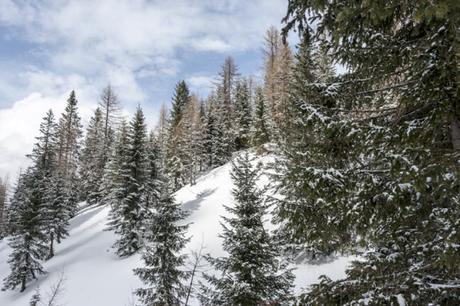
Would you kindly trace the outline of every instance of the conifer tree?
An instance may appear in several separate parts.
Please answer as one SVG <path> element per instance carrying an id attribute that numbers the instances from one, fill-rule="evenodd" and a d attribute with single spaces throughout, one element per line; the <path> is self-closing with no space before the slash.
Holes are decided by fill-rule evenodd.
<path id="1" fill-rule="evenodd" d="M 261 88 L 257 88 L 255 94 L 255 110 L 253 123 L 252 130 L 252 137 L 251 141 L 253 146 L 260 146 L 270 141 L 270 137 L 268 125 L 268 116 L 265 103 L 265 99 Z"/>
<path id="2" fill-rule="evenodd" d="M 101 94 L 99 103 L 99 107 L 101 114 L 101 119 L 103 127 L 103 134 L 104 144 L 102 152 L 104 153 L 103 160 L 104 167 L 108 160 L 114 139 L 114 131 L 116 126 L 118 122 L 118 114 L 120 111 L 120 107 L 118 98 L 111 85 L 107 85 L 103 90 Z"/>
<path id="3" fill-rule="evenodd" d="M 264 82 L 263 89 L 267 112 L 268 115 L 266 124 L 269 128 L 272 136 L 280 137 L 277 132 L 286 122 L 285 113 L 289 98 L 289 84 L 291 80 L 292 60 L 292 52 L 287 43 L 283 41 L 278 29 L 272 26 L 267 31 L 265 37 L 265 41 L 263 50 L 264 54 Z"/>
<path id="4" fill-rule="evenodd" d="M 327 44 L 323 41 L 327 41 L 323 36 L 321 39 L 323 42 L 316 49 L 313 55 L 313 57 L 315 64 L 315 68 L 314 73 L 318 82 L 325 83 L 329 83 L 333 82 L 336 74 L 334 66 L 331 55 L 329 54 Z"/>
<path id="5" fill-rule="evenodd" d="M 437 2 L 425 1 L 375 2 L 357 1 L 344 6 L 318 2 L 291 0 L 288 6 L 285 33 L 295 26 L 299 29 L 303 39 L 317 45 L 326 44 L 335 60 L 350 68 L 334 82 L 304 82 L 304 88 L 316 88 L 317 96 L 299 102 L 298 122 L 302 122 L 305 133 L 310 138 L 309 151 L 300 152 L 310 160 L 299 175 L 286 179 L 286 184 L 297 184 L 300 174 L 308 184 L 298 184 L 306 187 L 304 195 L 308 210 L 287 209 L 281 217 L 283 224 L 290 223 L 294 231 L 304 232 L 302 228 L 311 227 L 311 235 L 299 235 L 300 241 L 317 243 L 332 248 L 354 249 L 354 242 L 371 247 L 364 260 L 354 263 L 344 280 L 335 281 L 325 278 L 298 302 L 307 305 L 330 304 L 360 304 L 364 299 L 370 304 L 455 305 L 460 300 L 459 285 L 459 240 L 458 155 L 460 140 L 458 84 L 458 49 L 456 39 L 458 20 L 458 6 L 453 1 Z M 312 234 L 331 233 L 340 240 Z M 308 22 L 309 16 L 315 16 L 315 28 Z M 316 228 L 317 220 L 324 220 L 322 227 Z"/>
<path id="6" fill-rule="evenodd" d="M 318 80 L 315 74 L 316 69 L 311 42 L 305 39 L 300 42 L 293 74 L 293 79 L 291 83 L 291 98 L 288 110 L 286 123 L 279 131 L 281 136 L 278 140 L 282 153 L 276 164 L 276 173 L 275 178 L 278 183 L 278 190 L 282 197 L 277 202 L 274 221 L 279 223 L 278 234 L 284 245 L 290 247 L 286 250 L 291 255 L 316 259 L 320 256 L 329 255 L 349 243 L 350 238 L 347 233 L 343 231 L 339 223 L 329 224 L 330 220 L 324 212 L 328 207 L 324 201 L 324 197 L 319 200 L 315 197 L 318 186 L 324 188 L 331 187 L 327 195 L 336 197 L 339 189 L 333 190 L 333 182 L 328 181 L 328 173 L 315 171 L 317 166 L 327 163 L 330 165 L 341 160 L 331 158 L 327 155 L 319 155 L 308 154 L 316 148 L 332 149 L 334 143 L 338 144 L 341 140 L 333 134 L 330 138 L 325 132 L 326 130 L 323 125 L 316 125 L 306 124 L 304 120 L 309 114 L 309 110 L 304 107 L 306 103 L 319 103 L 320 95 L 319 90 L 316 86 Z M 323 229 L 326 225 L 328 230 Z"/>
<path id="7" fill-rule="evenodd" d="M 185 232 L 188 226 L 178 224 L 185 218 L 185 214 L 181 209 L 179 204 L 176 203 L 172 194 L 172 190 L 165 181 L 162 181 L 160 189 L 160 195 L 153 212 L 148 221 L 146 237 L 146 246 L 142 256 L 145 267 L 135 269 L 134 272 L 147 286 L 147 288 L 141 288 L 136 290 L 136 294 L 140 299 L 144 305 L 182 305 L 182 300 L 186 295 L 187 289 L 184 283 L 188 277 L 188 273 L 182 269 L 186 259 L 186 255 L 181 254 L 188 240 L 185 236 Z"/>
<path id="8" fill-rule="evenodd" d="M 226 58 L 219 74 L 220 78 L 220 82 L 217 87 L 216 92 L 216 129 L 215 148 L 214 161 L 216 165 L 221 165 L 225 163 L 230 159 L 235 147 L 235 143 L 236 131 L 234 125 L 235 120 L 234 115 L 235 105 L 235 88 L 238 74 L 236 65 L 232 57 Z"/>
<path id="9" fill-rule="evenodd" d="M 207 163 L 208 165 L 207 156 L 207 125 L 206 106 L 205 101 L 200 101 L 199 106 L 199 111 L 197 119 L 197 126 L 195 130 L 196 147 L 196 151 L 198 152 L 199 164 L 198 171 L 201 172 L 207 169 Z"/>
<path id="10" fill-rule="evenodd" d="M 45 229 L 48 236 L 49 247 L 48 250 L 48 259 L 54 256 L 54 242 L 61 243 L 62 239 L 68 236 L 69 221 L 71 217 L 72 211 L 70 208 L 68 191 L 66 185 L 65 176 L 57 170 L 47 183 L 47 191 L 44 198 L 45 202 L 44 208 L 42 213 L 45 225 Z"/>
<path id="11" fill-rule="evenodd" d="M 6 208 L 7 202 L 7 201 L 8 179 L 0 177 L 0 241 L 6 235 L 7 211 L 7 206 Z"/>
<path id="12" fill-rule="evenodd" d="M 115 229 L 113 226 L 117 224 L 118 209 L 120 208 L 122 199 L 126 197 L 127 192 L 124 184 L 128 179 L 128 174 L 129 174 L 127 166 L 128 156 L 127 150 L 129 145 L 128 140 L 128 128 L 127 123 L 123 120 L 120 125 L 117 135 L 113 150 L 105 167 L 102 182 L 100 189 L 101 201 L 103 205 L 109 205 L 111 208 L 111 213 L 109 216 L 110 221 L 109 224 L 109 229 Z"/>
<path id="13" fill-rule="evenodd" d="M 183 175 L 184 183 L 194 184 L 197 173 L 203 170 L 205 151 L 204 145 L 205 139 L 205 128 L 202 120 L 204 119 L 204 109 L 202 109 L 201 104 L 196 95 L 192 95 L 189 103 L 184 113 L 184 117 L 180 124 L 181 132 L 181 136 L 178 140 L 177 145 L 181 153 L 181 159 L 184 171 Z"/>
<path id="14" fill-rule="evenodd" d="M 14 210 L 10 212 L 13 216 L 14 230 L 8 245 L 12 248 L 8 261 L 10 265 L 11 272 L 4 280 L 3 290 L 9 289 L 13 290 L 20 285 L 20 292 L 24 291 L 28 282 L 32 279 L 36 279 L 38 275 L 45 273 L 40 261 L 48 255 L 48 249 L 46 245 L 47 238 L 45 234 L 43 220 L 43 207 L 42 196 L 43 192 L 42 185 L 38 183 L 42 181 L 41 174 L 31 167 L 19 178 L 12 204 Z"/>
<path id="15" fill-rule="evenodd" d="M 159 162 L 163 170 L 165 168 L 167 149 L 168 142 L 169 120 L 168 110 L 164 103 L 160 108 L 160 112 L 159 116 L 158 123 L 155 129 L 155 133 L 156 141 L 159 147 Z"/>
<path id="16" fill-rule="evenodd" d="M 292 299 L 291 290 L 294 276 L 278 258 L 279 250 L 269 233 L 264 227 L 263 221 L 266 209 L 262 196 L 262 191 L 256 187 L 256 182 L 260 174 L 259 167 L 252 166 L 249 154 L 246 152 L 233 163 L 231 176 L 236 187 L 231 191 L 236 203 L 234 208 L 226 207 L 234 216 L 230 217 L 224 217 L 225 222 L 222 236 L 224 240 L 223 245 L 224 250 L 229 253 L 229 257 L 213 258 L 208 256 L 208 260 L 222 275 L 216 275 L 204 274 L 205 280 L 209 283 L 210 287 L 203 286 L 202 303 L 208 305 L 275 305 L 287 303 Z"/>
<path id="17" fill-rule="evenodd" d="M 176 85 L 174 94 L 172 102 L 172 106 L 170 118 L 171 124 L 171 129 L 173 129 L 179 124 L 182 119 L 187 105 L 190 99 L 190 92 L 186 82 L 182 80 Z"/>
<path id="18" fill-rule="evenodd" d="M 85 196 L 84 197 L 89 205 L 98 203 L 101 199 L 100 194 L 99 195 L 106 159 L 106 154 L 107 146 L 104 133 L 104 123 L 101 110 L 97 108 L 93 116 L 90 120 L 87 130 L 84 145 L 81 156 L 81 160 L 80 175 Z"/>
<path id="19" fill-rule="evenodd" d="M 280 135 L 276 132 L 284 127 L 289 119 L 287 114 L 290 102 L 290 95 L 289 91 L 292 80 L 293 58 L 291 49 L 287 43 L 283 43 L 280 48 L 277 61 L 277 65 L 274 77 L 275 88 L 274 97 L 274 104 L 270 111 L 271 115 L 271 119 L 269 122 L 271 125 L 271 129 L 273 136 L 279 137 Z"/>
<path id="20" fill-rule="evenodd" d="M 33 162 L 33 168 L 34 178 L 31 182 L 31 185 L 24 187 L 34 189 L 34 197 L 39 204 L 40 209 L 38 217 L 43 226 L 49 245 L 47 258 L 54 257 L 54 241 L 60 242 L 67 234 L 68 221 L 70 217 L 72 210 L 68 203 L 70 196 L 66 184 L 66 178 L 62 171 L 58 166 L 57 152 L 58 144 L 58 126 L 55 122 L 53 112 L 50 110 L 43 119 L 40 129 L 40 134 L 34 147 L 31 155 L 29 155 Z"/>
<path id="21" fill-rule="evenodd" d="M 235 105 L 235 124 L 237 128 L 236 134 L 235 145 L 235 149 L 238 150 L 248 148 L 250 139 L 250 133 L 252 121 L 251 96 L 249 85 L 247 80 L 241 80 L 236 84 Z"/>
<path id="22" fill-rule="evenodd" d="M 59 121 L 58 130 L 58 162 L 59 166 L 62 170 L 69 178 L 75 175 L 79 155 L 80 143 L 80 139 L 82 135 L 81 124 L 81 120 L 78 113 L 77 102 L 75 92 L 71 91 L 69 98 L 68 97 L 66 108 Z"/>
<path id="23" fill-rule="evenodd" d="M 120 187 L 115 189 L 116 196 L 119 200 L 114 203 L 116 205 L 113 209 L 110 226 L 119 237 L 114 246 L 116 252 L 120 257 L 124 257 L 132 255 L 140 249 L 142 245 L 143 227 L 143 220 L 145 216 L 145 210 L 142 204 L 142 199 L 148 174 L 147 145 L 147 136 L 145 120 L 142 110 L 139 107 L 130 123 L 127 138 L 128 148 L 123 150 L 124 156 L 121 163 L 119 172 L 114 174 L 120 177 Z"/>
<path id="24" fill-rule="evenodd" d="M 188 87 L 184 81 L 180 81 L 176 86 L 171 109 L 169 129 L 165 165 L 166 174 L 171 180 L 175 191 L 184 185 L 186 180 L 186 154 L 185 150 L 187 149 L 185 145 L 186 129 L 186 122 L 185 113 L 190 101 L 190 95 Z"/>
<path id="25" fill-rule="evenodd" d="M 218 165 L 216 156 L 217 154 L 217 148 L 218 142 L 217 140 L 220 135 L 217 125 L 217 107 L 216 96 L 213 92 L 208 98 L 207 103 L 207 107 L 205 125 L 204 148 L 206 159 L 207 168 L 212 168 Z"/>
<path id="26" fill-rule="evenodd" d="M 75 214 L 77 201 L 78 201 L 79 179 L 77 171 L 80 157 L 80 139 L 82 135 L 82 130 L 81 119 L 78 113 L 78 102 L 74 91 L 71 91 L 66 107 L 59 121 L 57 129 L 58 136 L 57 155 L 57 161 L 59 169 L 66 179 L 66 186 L 69 196 L 69 200 L 68 204 L 72 207 L 72 215 Z"/>
<path id="27" fill-rule="evenodd" d="M 277 92 L 276 83 L 276 74 L 279 66 L 280 50 L 282 45 L 281 38 L 279 31 L 272 25 L 266 32 L 264 39 L 264 45 L 263 49 L 264 57 L 264 84 L 263 88 L 264 94 L 269 112 L 273 109 L 275 104 Z"/>

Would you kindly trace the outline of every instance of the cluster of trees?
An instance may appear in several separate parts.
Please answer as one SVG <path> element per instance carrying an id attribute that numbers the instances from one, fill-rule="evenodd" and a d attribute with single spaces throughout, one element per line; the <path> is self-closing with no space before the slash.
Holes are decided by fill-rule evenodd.
<path id="1" fill-rule="evenodd" d="M 54 242 L 60 243 L 67 235 L 68 220 L 76 213 L 78 197 L 76 192 L 77 180 L 79 141 L 81 134 L 81 126 L 75 94 L 72 90 L 66 107 L 58 123 L 52 111 L 48 111 L 42 121 L 36 143 L 30 156 L 32 164 L 20 174 L 16 189 L 6 212 L 5 221 L 5 234 L 10 237 L 10 244 L 12 252 L 8 261 L 11 267 L 11 274 L 4 279 L 4 289 L 13 289 L 19 286 L 21 291 L 25 290 L 27 281 L 36 277 L 44 272 L 40 261 L 54 257 Z"/>
<path id="2" fill-rule="evenodd" d="M 284 35 L 296 27 L 302 39 L 293 73 L 289 112 L 291 126 L 285 134 L 286 142 L 282 142 L 277 179 L 280 198 L 276 200 L 276 220 L 280 225 L 279 234 L 294 252 L 303 252 L 312 256 L 342 252 L 355 252 L 366 248 L 363 259 L 354 263 L 343 280 L 333 281 L 326 277 L 301 297 L 299 303 L 305 305 L 403 304 L 420 305 L 425 304 L 448 305 L 458 304 L 460 297 L 459 174 L 460 130 L 458 22 L 460 18 L 457 1 L 404 1 L 388 2 L 350 1 L 345 3 L 289 0 Z M 314 57 L 314 49 L 326 49 L 334 61 L 346 67 L 342 75 L 322 78 Z"/>
<path id="3" fill-rule="evenodd" d="M 241 77 L 232 58 L 228 57 L 222 66 L 218 81 L 213 91 L 205 100 L 201 101 L 194 95 L 190 94 L 186 83 L 182 81 L 177 84 L 174 95 L 170 114 L 163 108 L 156 133 L 157 141 L 162 155 L 165 172 L 173 184 L 173 189 L 177 189 L 189 183 L 193 184 L 197 175 L 202 172 L 224 164 L 230 160 L 234 152 L 256 145 L 261 145 L 269 139 L 268 112 L 267 104 L 261 88 L 255 87 L 251 79 Z"/>
<path id="4" fill-rule="evenodd" d="M 57 122 L 51 109 L 47 112 L 40 125 L 38 137 L 31 154 L 28 155 L 32 164 L 20 173 L 13 195 L 6 207 L 6 184 L 2 184 L 0 190 L 0 228 L 2 236 L 9 236 L 9 245 L 13 249 L 8 261 L 11 267 L 11 274 L 4 279 L 3 289 L 14 289 L 19 285 L 21 291 L 25 290 L 27 282 L 44 273 L 41 262 L 54 256 L 55 243 L 60 243 L 68 234 L 69 221 L 78 211 L 78 203 L 83 199 L 93 204 L 99 202 L 99 182 L 108 159 L 115 128 L 113 123 L 117 105 L 115 96 L 110 86 L 103 90 L 100 105 L 90 123 L 84 144 L 82 140 L 83 130 L 78 110 L 78 103 L 74 90 L 70 94 L 65 109 Z"/>

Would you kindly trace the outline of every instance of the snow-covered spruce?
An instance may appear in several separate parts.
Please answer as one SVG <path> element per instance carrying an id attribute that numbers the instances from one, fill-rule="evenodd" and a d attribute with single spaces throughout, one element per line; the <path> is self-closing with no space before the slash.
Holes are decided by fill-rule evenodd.
<path id="1" fill-rule="evenodd" d="M 185 236 L 188 226 L 179 224 L 186 216 L 185 212 L 180 208 L 180 204 L 176 203 L 172 194 L 172 189 L 166 181 L 160 181 L 159 192 L 159 197 L 155 204 L 146 224 L 145 242 L 145 248 L 141 255 L 144 263 L 144 267 L 135 269 L 134 274 L 138 276 L 144 283 L 148 287 L 137 289 L 135 292 L 144 305 L 148 305 L 152 306 L 157 305 L 182 305 L 187 292 L 187 288 L 184 284 L 189 276 L 188 272 L 184 271 L 184 265 L 187 256 L 181 253 L 189 240 Z"/>
<path id="2" fill-rule="evenodd" d="M 257 189 L 256 182 L 260 175 L 258 167 L 252 167 L 248 152 L 244 152 L 243 156 L 239 156 L 233 164 L 231 176 L 235 186 L 231 192 L 237 204 L 233 207 L 226 207 L 229 212 L 235 216 L 229 217 L 224 217 L 223 232 L 221 236 L 224 240 L 223 249 L 229 253 L 228 257 L 213 258 L 207 255 L 207 259 L 219 274 L 204 274 L 205 281 L 202 285 L 201 302 L 206 305 L 255 305 L 288 304 L 292 297 L 292 284 L 294 277 L 291 271 L 286 269 L 286 265 L 278 258 L 280 251 L 263 225 L 263 221 L 266 211 L 266 207 L 263 202 L 263 191 Z"/>

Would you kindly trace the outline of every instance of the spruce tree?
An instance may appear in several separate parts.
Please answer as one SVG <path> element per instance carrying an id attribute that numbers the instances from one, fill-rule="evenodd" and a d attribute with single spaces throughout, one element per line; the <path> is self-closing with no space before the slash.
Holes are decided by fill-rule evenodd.
<path id="1" fill-rule="evenodd" d="M 90 205 L 98 203 L 101 199 L 100 190 L 102 179 L 106 161 L 106 156 L 105 158 L 107 147 L 104 132 L 104 123 L 101 110 L 97 108 L 93 116 L 90 120 L 87 130 L 81 157 L 80 168 L 80 177 L 82 181 L 82 187 L 84 195 L 84 198 Z"/>
<path id="2" fill-rule="evenodd" d="M 147 171 L 148 162 L 147 157 L 147 140 L 145 119 L 142 111 L 139 107 L 130 123 L 127 138 L 128 145 L 126 150 L 122 149 L 124 155 L 119 170 L 115 175 L 120 177 L 115 179 L 120 180 L 120 186 L 113 191 L 116 192 L 115 199 L 120 199 L 114 203 L 110 226 L 119 236 L 114 245 L 116 252 L 120 257 L 124 257 L 132 255 L 140 249 L 142 245 L 143 227 L 143 221 L 145 213 L 145 209 L 142 205 L 142 199 L 148 174 Z"/>
<path id="3" fill-rule="evenodd" d="M 49 245 L 48 258 L 54 257 L 54 243 L 56 239 L 59 243 L 67 234 L 68 221 L 73 209 L 68 203 L 71 195 L 68 189 L 65 175 L 59 167 L 58 162 L 57 150 L 58 146 L 58 127 L 54 120 L 54 115 L 50 109 L 43 119 L 40 129 L 40 134 L 34 147 L 32 153 L 28 156 L 32 159 L 33 165 L 33 170 L 35 174 L 34 179 L 29 187 L 35 190 L 35 198 L 40 204 L 40 219 L 43 224 Z"/>
<path id="4" fill-rule="evenodd" d="M 74 90 L 73 92 L 72 90 L 68 99 L 66 107 L 59 121 L 58 130 L 58 160 L 59 166 L 69 178 L 74 176 L 77 168 L 77 164 L 79 156 L 80 143 L 80 139 L 82 135 L 81 118 L 79 117 L 77 104 L 78 104 Z"/>
<path id="5" fill-rule="evenodd" d="M 239 76 L 236 65 L 231 57 L 226 58 L 219 74 L 220 78 L 220 82 L 217 87 L 216 92 L 216 129 L 214 163 L 217 165 L 222 165 L 231 159 L 231 155 L 235 149 L 235 142 L 236 132 L 234 124 L 235 120 L 234 112 L 235 110 L 235 88 L 238 75 Z"/>
<path id="6" fill-rule="evenodd" d="M 14 230 L 10 238 L 9 245 L 12 250 L 9 256 L 8 262 L 10 266 L 11 272 L 4 280 L 3 290 L 9 289 L 13 290 L 20 285 L 20 292 L 24 291 L 28 282 L 32 279 L 36 279 L 38 275 L 45 273 L 40 261 L 48 255 L 48 249 L 46 245 L 47 238 L 45 234 L 43 219 L 43 204 L 42 199 L 43 193 L 41 173 L 30 167 L 27 171 L 20 176 L 12 202 L 12 206 L 15 209 L 9 213 L 13 214 Z"/>
<path id="7" fill-rule="evenodd" d="M 178 224 L 186 217 L 185 213 L 181 210 L 180 205 L 176 203 L 172 194 L 172 190 L 165 181 L 161 181 L 160 193 L 159 198 L 154 207 L 153 214 L 149 217 L 147 225 L 146 241 L 146 245 L 142 255 L 145 267 L 135 269 L 134 272 L 147 286 L 147 288 L 141 288 L 136 290 L 136 294 L 140 299 L 144 305 L 182 305 L 182 299 L 186 296 L 187 289 L 184 283 L 188 277 L 188 273 L 183 270 L 186 258 L 186 255 L 181 254 L 188 240 L 185 236 L 185 232 L 188 226 Z"/>
<path id="8" fill-rule="evenodd" d="M 325 43 L 335 60 L 349 68 L 336 82 L 316 82 L 315 86 L 308 81 L 304 82 L 304 88 L 316 87 L 318 96 L 299 102 L 298 122 L 303 122 L 304 134 L 313 139 L 304 155 L 309 157 L 309 165 L 287 180 L 285 184 L 296 184 L 299 176 L 309 183 L 303 198 L 310 202 L 306 211 L 285 210 L 286 214 L 280 216 L 283 223 L 291 223 L 293 231 L 310 226 L 317 233 L 330 233 L 346 241 L 341 242 L 321 235 L 298 236 L 301 241 L 308 237 L 308 241 L 335 249 L 336 245 L 353 250 L 355 241 L 370 247 L 363 261 L 354 263 L 344 280 L 335 281 L 325 278 L 299 302 L 307 305 L 330 304 L 359 304 L 365 299 L 367 303 L 375 305 L 405 303 L 420 305 L 430 304 L 453 305 L 459 302 L 459 207 L 458 153 L 460 148 L 460 111 L 458 93 L 458 44 L 456 38 L 459 17 L 457 2 L 451 1 L 348 2 L 346 6 L 308 1 L 289 1 L 285 33 L 294 27 L 298 28 L 304 39 L 318 45 Z M 321 219 L 325 221 L 322 228 L 315 228 L 316 222 Z M 309 16 L 315 18 L 314 28 L 308 21 Z"/>
<path id="9" fill-rule="evenodd" d="M 201 172 L 207 169 L 207 163 L 208 165 L 207 156 L 207 126 L 206 105 L 205 101 L 200 101 L 199 106 L 199 113 L 197 119 L 197 126 L 195 131 L 196 149 L 198 153 L 199 159 L 199 167 L 198 171 Z"/>
<path id="10" fill-rule="evenodd" d="M 72 215 L 74 215 L 77 209 L 76 205 L 79 197 L 78 191 L 80 190 L 78 173 L 77 173 L 80 156 L 80 141 L 82 134 L 82 130 L 81 119 L 78 113 L 78 102 L 74 91 L 71 91 L 66 107 L 59 121 L 57 129 L 58 136 L 57 153 L 57 159 L 58 167 L 64 175 L 66 179 L 66 186 L 69 197 L 69 204 L 72 210 Z"/>
<path id="11" fill-rule="evenodd" d="M 263 202 L 263 191 L 256 188 L 256 182 L 259 177 L 259 166 L 255 167 L 251 164 L 251 160 L 247 152 L 237 158 L 233 164 L 231 176 L 235 185 L 232 194 L 236 202 L 235 207 L 225 207 L 235 216 L 229 217 L 224 217 L 223 232 L 221 236 L 224 240 L 223 245 L 224 250 L 229 253 L 229 257 L 214 258 L 207 256 L 208 260 L 222 275 L 204 274 L 204 278 L 210 286 L 203 285 L 203 292 L 201 298 L 202 303 L 208 305 L 272 305 L 287 304 L 292 299 L 291 290 L 294 276 L 290 270 L 286 270 L 286 265 L 278 259 L 279 249 L 266 229 L 263 223 L 267 208 Z"/>
<path id="12" fill-rule="evenodd" d="M 54 256 L 54 242 L 61 243 L 62 240 L 69 235 L 68 231 L 69 223 L 72 213 L 69 203 L 69 196 L 66 184 L 65 176 L 57 170 L 49 180 L 47 183 L 47 190 L 44 198 L 45 202 L 44 208 L 42 212 L 49 243 L 48 254 L 48 259 Z"/>
<path id="13" fill-rule="evenodd" d="M 187 105 L 190 99 L 190 92 L 186 82 L 182 80 L 176 85 L 172 103 L 171 115 L 170 116 L 171 128 L 173 129 L 179 124 L 182 119 Z"/>
<path id="14" fill-rule="evenodd" d="M 189 145 L 184 142 L 187 135 L 187 122 L 189 118 L 185 118 L 185 113 L 190 103 L 190 96 L 188 87 L 184 81 L 180 81 L 177 85 L 175 89 L 170 117 L 167 146 L 166 150 L 165 167 L 166 174 L 171 180 L 174 190 L 176 190 L 183 186 L 186 182 L 187 145 Z"/>
<path id="15" fill-rule="evenodd" d="M 107 205 L 111 207 L 111 212 L 109 216 L 110 221 L 109 226 L 110 229 L 114 229 L 113 226 L 117 224 L 118 209 L 120 208 L 122 199 L 126 197 L 127 192 L 124 184 L 128 179 L 129 172 L 127 166 L 128 155 L 127 151 L 129 146 L 128 141 L 128 128 L 127 123 L 123 120 L 120 125 L 116 138 L 113 150 L 105 167 L 101 186 L 99 191 L 102 199 L 101 202 L 103 205 Z"/>
<path id="16" fill-rule="evenodd" d="M 268 116 L 265 103 L 265 99 L 261 88 L 257 88 L 255 94 L 255 110 L 253 123 L 252 130 L 252 137 L 251 141 L 253 146 L 260 146 L 270 141 L 270 137 L 268 125 Z"/>
<path id="17" fill-rule="evenodd" d="M 316 69 L 311 42 L 305 39 L 300 42 L 293 74 L 293 79 L 291 83 L 291 97 L 286 115 L 288 119 L 286 123 L 279 131 L 280 136 L 278 140 L 282 153 L 277 160 L 275 180 L 278 184 L 277 189 L 281 197 L 276 200 L 275 216 L 274 221 L 279 223 L 278 234 L 284 245 L 290 248 L 286 250 L 291 255 L 316 259 L 320 256 L 330 255 L 352 241 L 347 231 L 343 231 L 342 225 L 323 212 L 330 209 L 325 197 L 318 198 L 318 188 L 324 189 L 328 188 L 327 199 L 334 199 L 343 200 L 339 196 L 341 189 L 335 184 L 339 181 L 333 179 L 328 168 L 320 170 L 323 165 L 342 167 L 342 160 L 336 156 L 325 154 L 312 154 L 319 150 L 333 150 L 334 146 L 340 145 L 341 141 L 333 131 L 325 128 L 326 122 L 322 122 L 322 118 L 310 114 L 310 109 L 304 106 L 315 103 L 326 108 L 327 100 L 321 99 L 320 90 L 316 86 L 318 80 L 315 74 Z"/>
<path id="18" fill-rule="evenodd" d="M 217 125 L 217 107 L 216 96 L 214 92 L 208 97 L 207 104 L 207 108 L 205 125 L 204 148 L 206 159 L 207 168 L 212 168 L 218 165 L 217 159 L 216 155 L 217 155 L 218 138 L 220 134 Z"/>
<path id="19" fill-rule="evenodd" d="M 237 128 L 236 134 L 235 145 L 235 149 L 238 150 L 248 148 L 250 139 L 250 131 L 252 123 L 251 95 L 249 85 L 247 80 L 241 80 L 236 84 L 235 105 L 235 124 Z"/>

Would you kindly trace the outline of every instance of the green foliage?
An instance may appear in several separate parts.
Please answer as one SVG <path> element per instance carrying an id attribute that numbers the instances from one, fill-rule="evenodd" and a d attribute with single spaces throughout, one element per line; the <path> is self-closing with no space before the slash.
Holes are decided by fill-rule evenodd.
<path id="1" fill-rule="evenodd" d="M 188 225 L 177 225 L 184 219 L 186 215 L 180 208 L 180 204 L 176 203 L 167 182 L 163 180 L 160 183 L 158 199 L 153 207 L 153 212 L 149 214 L 147 225 L 146 239 L 147 243 L 142 255 L 145 267 L 135 269 L 134 273 L 149 287 L 136 290 L 136 294 L 140 299 L 144 305 L 182 305 L 182 299 L 186 296 L 187 289 L 184 285 L 184 281 L 190 276 L 188 272 L 183 271 L 183 266 L 187 257 L 181 253 L 189 239 L 184 237 Z"/>
<path id="2" fill-rule="evenodd" d="M 201 302 L 205 305 L 240 305 L 287 304 L 291 299 L 291 289 L 294 276 L 290 270 L 286 270 L 286 265 L 278 258 L 279 250 L 268 232 L 264 227 L 263 220 L 266 210 L 263 200 L 263 191 L 256 188 L 256 181 L 259 176 L 259 168 L 252 165 L 247 151 L 233 163 L 232 176 L 235 187 L 232 191 L 236 203 L 235 207 L 225 207 L 234 217 L 224 217 L 223 232 L 221 236 L 224 240 L 223 247 L 229 257 L 213 258 L 208 255 L 207 259 L 221 274 L 204 274 L 204 278 L 209 285 L 202 284 Z"/>
<path id="3" fill-rule="evenodd" d="M 268 116 L 266 104 L 264 96 L 261 88 L 257 88 L 255 95 L 255 111 L 252 130 L 252 145 L 256 146 L 260 146 L 270 141 L 270 137 L 268 125 Z"/>
<path id="4" fill-rule="evenodd" d="M 284 171 L 280 178 L 280 189 L 285 196 L 278 204 L 278 220 L 287 227 L 283 233 L 294 244 L 312 246 L 321 250 L 356 250 L 358 245 L 369 247 L 363 262 L 355 263 L 349 271 L 345 280 L 335 282 L 325 279 L 302 299 L 306 305 L 331 304 L 357 304 L 367 302 L 371 304 L 391 304 L 401 299 L 414 304 L 457 304 L 460 298 L 459 242 L 459 166 L 458 123 L 459 119 L 457 37 L 459 14 L 448 2 L 412 1 L 387 2 L 365 1 L 346 2 L 304 1 L 291 0 L 289 4 L 284 33 L 296 26 L 300 28 L 304 42 L 326 46 L 336 61 L 349 69 L 333 81 L 320 82 L 318 76 L 304 79 L 304 96 L 293 90 L 293 122 L 303 136 L 288 142 L 284 157 Z M 315 29 L 309 26 L 314 19 Z"/>

